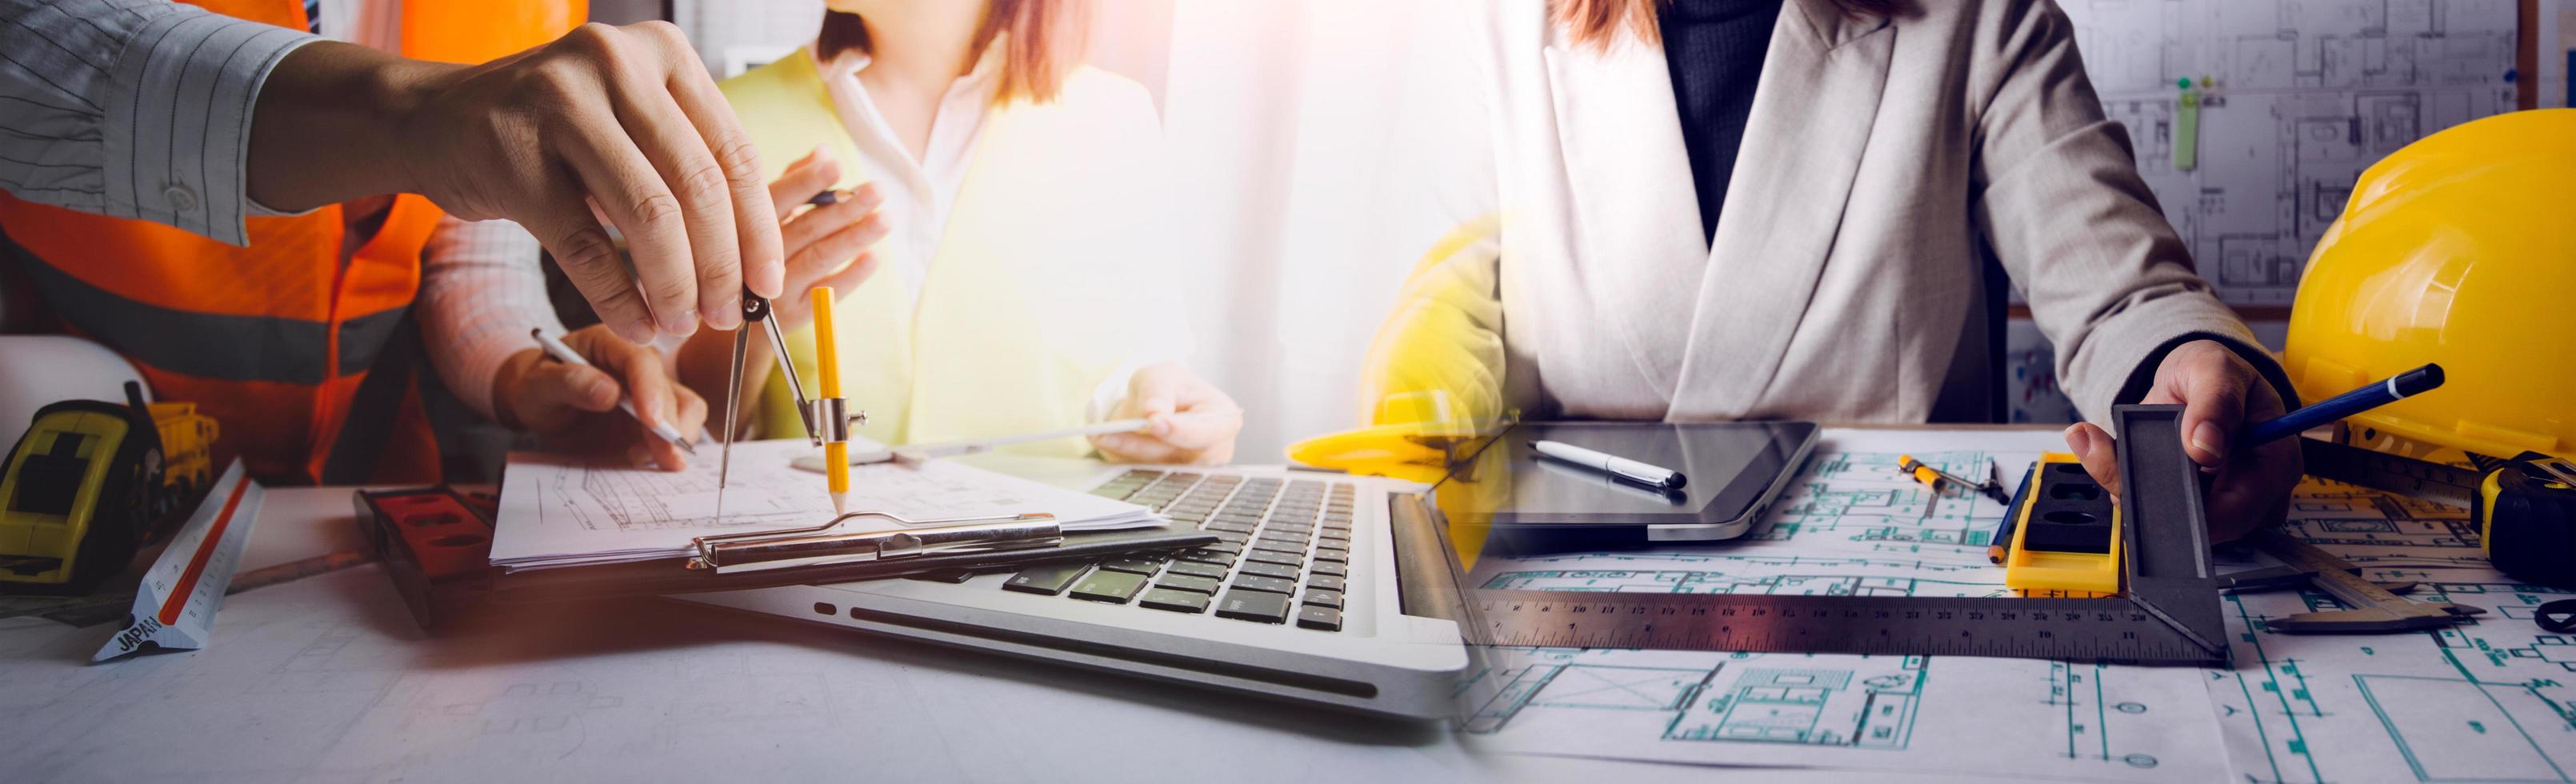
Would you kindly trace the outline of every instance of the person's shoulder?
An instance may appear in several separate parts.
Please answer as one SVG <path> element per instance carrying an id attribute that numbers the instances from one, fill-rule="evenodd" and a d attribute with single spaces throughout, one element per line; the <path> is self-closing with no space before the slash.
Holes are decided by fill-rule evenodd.
<path id="1" fill-rule="evenodd" d="M 822 89 L 819 69 L 809 49 L 801 47 L 778 59 L 722 80 L 718 84 L 720 91 L 733 103 L 780 101 L 809 95 Z"/>
<path id="2" fill-rule="evenodd" d="M 1941 31 L 1971 39 L 1988 39 L 2013 36 L 2036 27 L 2055 28 L 2067 26 L 2066 16 L 2054 0 L 1982 0 L 1978 2 L 1948 2 L 1944 0 L 1897 0 L 1887 18 L 1901 33 L 1923 34 Z M 1831 6 L 1827 0 L 1808 0 L 1818 5 Z"/>

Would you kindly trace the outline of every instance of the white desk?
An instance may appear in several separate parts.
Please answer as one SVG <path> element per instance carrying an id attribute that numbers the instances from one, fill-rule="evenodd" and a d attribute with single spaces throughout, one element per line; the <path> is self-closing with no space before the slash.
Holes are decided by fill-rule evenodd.
<path id="1" fill-rule="evenodd" d="M 33 617 L 0 622 L 0 780 L 19 781 L 411 781 L 852 779 L 922 781 L 1429 781 L 1616 777 L 1624 782 L 1707 777 L 1709 769 L 1541 757 L 1468 755 L 1443 726 L 1390 722 L 1117 675 L 884 639 L 658 600 L 513 611 L 433 639 L 418 631 L 379 567 L 370 565 L 231 596 L 209 649 L 86 664 L 112 628 L 71 629 Z M 272 489 L 246 552 L 247 569 L 359 546 L 349 489 Z M 1849 771 L 1739 771 L 1767 780 L 1845 781 Z"/>

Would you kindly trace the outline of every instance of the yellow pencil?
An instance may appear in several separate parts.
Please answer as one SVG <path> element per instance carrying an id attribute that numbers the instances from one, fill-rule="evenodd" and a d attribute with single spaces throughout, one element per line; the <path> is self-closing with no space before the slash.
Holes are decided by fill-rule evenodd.
<path id="1" fill-rule="evenodd" d="M 838 368 L 833 312 L 833 291 L 827 287 L 815 287 L 810 291 L 818 367 L 820 399 L 841 398 L 841 378 Z M 836 515 L 842 511 L 843 497 L 849 490 L 849 473 L 846 441 L 832 440 L 825 443 L 828 485 Z"/>

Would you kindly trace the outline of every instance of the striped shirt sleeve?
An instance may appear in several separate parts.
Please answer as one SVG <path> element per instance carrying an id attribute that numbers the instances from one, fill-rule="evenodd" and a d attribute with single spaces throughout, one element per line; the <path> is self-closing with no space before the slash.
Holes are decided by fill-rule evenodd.
<path id="1" fill-rule="evenodd" d="M 536 347 L 528 331 L 539 327 L 559 336 L 564 330 L 548 299 L 538 240 L 517 224 L 502 220 L 470 222 L 444 215 L 425 246 L 418 314 L 430 359 L 453 394 L 485 418 L 495 417 L 491 386 L 502 364 L 516 352 Z"/>
<path id="2" fill-rule="evenodd" d="M 259 87 L 280 59 L 314 37 L 305 32 L 235 19 L 163 0 L 0 0 L 0 188 L 20 198 L 87 212 L 159 222 L 237 245 L 245 242 L 246 169 L 250 128 Z"/>

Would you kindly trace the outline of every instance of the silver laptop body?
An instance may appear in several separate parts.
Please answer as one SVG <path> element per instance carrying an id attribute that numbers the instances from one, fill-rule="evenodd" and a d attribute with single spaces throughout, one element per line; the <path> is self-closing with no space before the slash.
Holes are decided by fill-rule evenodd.
<path id="1" fill-rule="evenodd" d="M 1455 676 L 1469 665 L 1458 627 L 1458 588 L 1426 487 L 1396 480 L 1261 468 L 1105 467 L 1086 489 L 1154 507 L 1177 521 L 1228 537 L 1218 546 L 1165 557 L 1044 565 L 950 581 L 902 579 L 684 595 L 684 600 L 941 643 L 1389 715 L 1430 719 L 1450 716 Z"/>

